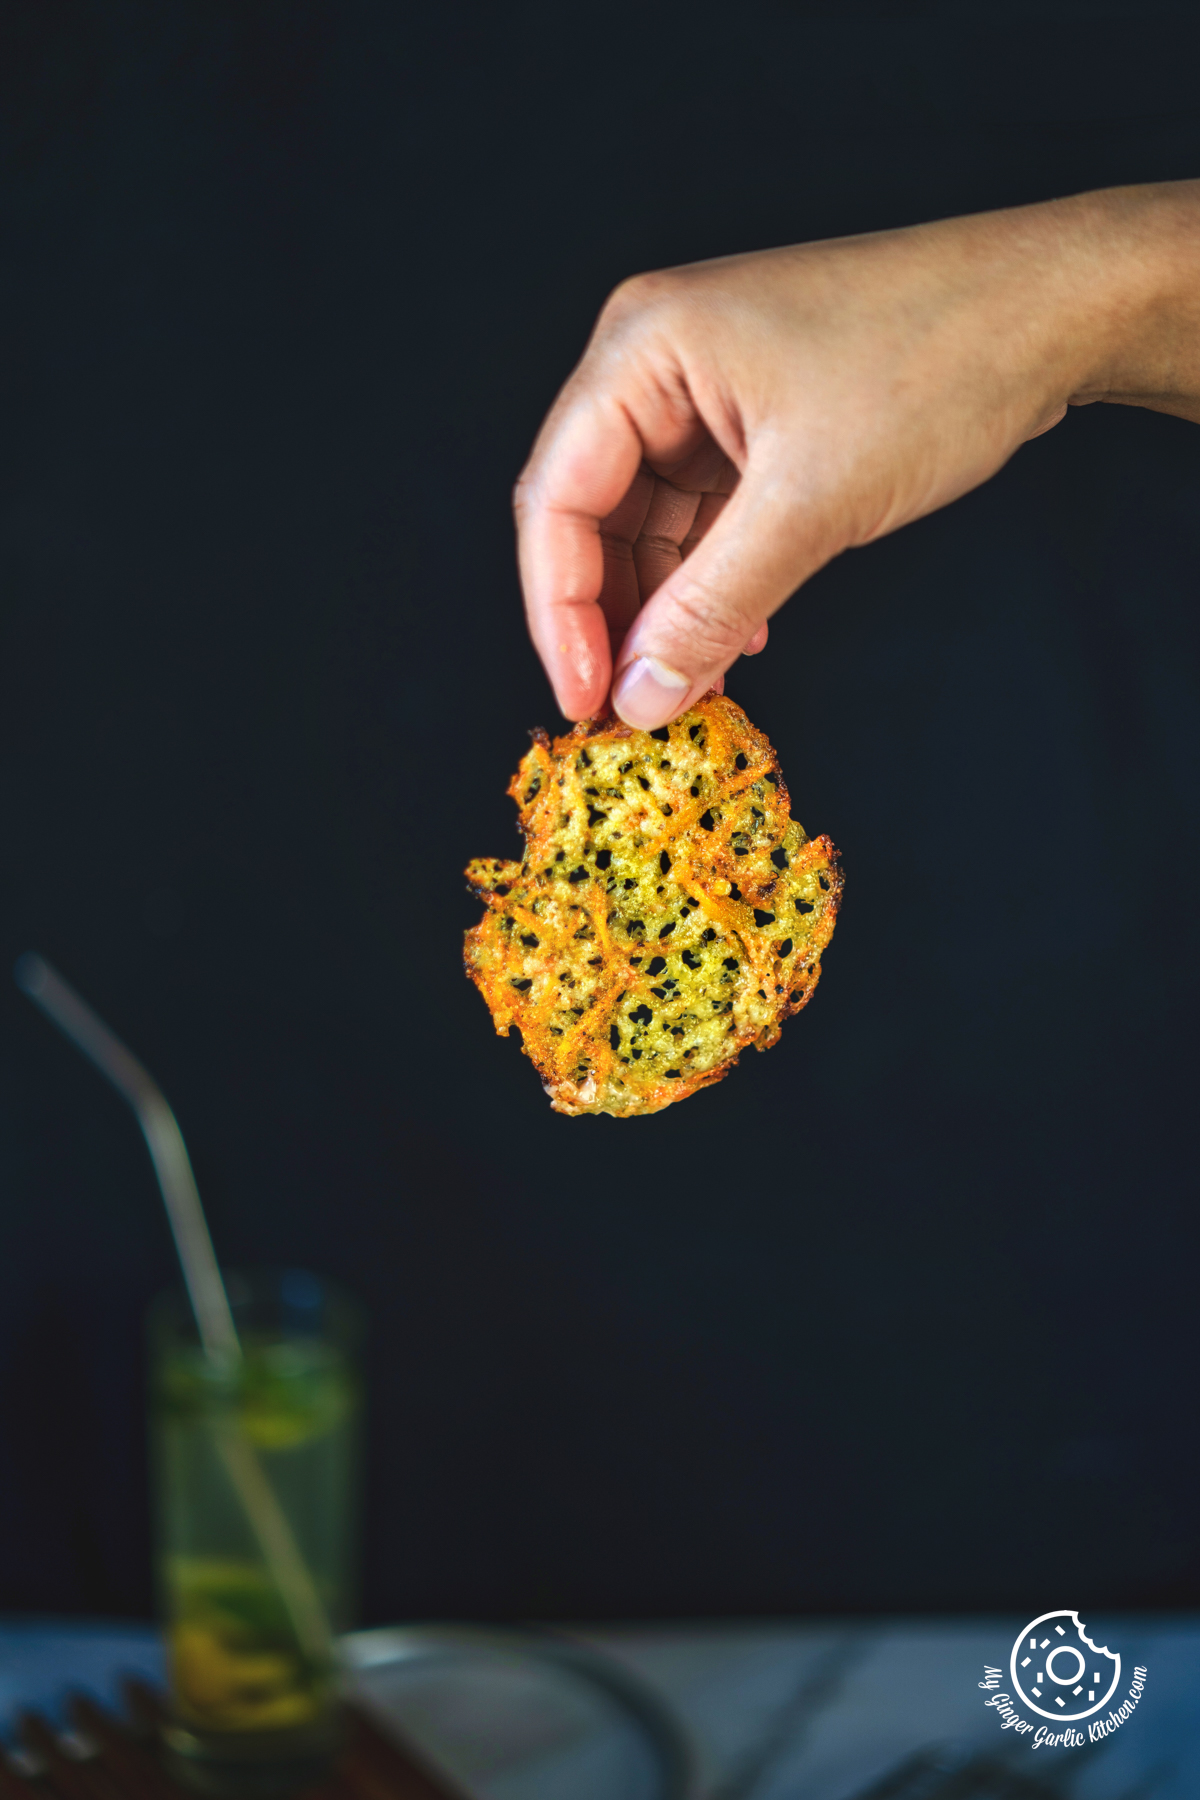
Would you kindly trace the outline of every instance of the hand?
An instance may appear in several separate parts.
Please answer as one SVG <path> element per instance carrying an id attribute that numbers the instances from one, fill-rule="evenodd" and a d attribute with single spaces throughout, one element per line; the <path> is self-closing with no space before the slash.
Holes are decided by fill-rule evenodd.
<path id="1" fill-rule="evenodd" d="M 760 252 L 632 278 L 608 300 L 584 356 L 547 417 L 516 491 L 520 564 L 531 634 L 567 717 L 602 713 L 609 697 L 626 723 L 653 729 L 679 714 L 741 655 L 764 647 L 769 616 L 826 561 L 940 507 L 990 477 L 1024 441 L 1052 427 L 1070 404 L 1109 398 L 1200 418 L 1200 182 L 1117 190 L 901 230 Z"/>

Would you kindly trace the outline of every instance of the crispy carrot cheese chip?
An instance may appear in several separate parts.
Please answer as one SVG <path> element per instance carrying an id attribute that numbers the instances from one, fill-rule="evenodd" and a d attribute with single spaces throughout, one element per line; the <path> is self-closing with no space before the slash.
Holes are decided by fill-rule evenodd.
<path id="1" fill-rule="evenodd" d="M 807 1004 L 821 973 L 820 956 L 832 935 L 843 886 L 836 851 L 827 836 L 810 840 L 790 815 L 788 794 L 770 744 L 732 700 L 710 692 L 670 726 L 648 733 L 611 720 L 586 722 L 552 742 L 540 728 L 508 791 L 517 802 L 526 848 L 522 862 L 476 859 L 465 873 L 488 911 L 465 938 L 465 971 L 481 990 L 502 1037 L 515 1026 L 559 1113 L 650 1114 L 722 1078 L 749 1044 L 763 1051 L 779 1040 L 781 1021 Z"/>

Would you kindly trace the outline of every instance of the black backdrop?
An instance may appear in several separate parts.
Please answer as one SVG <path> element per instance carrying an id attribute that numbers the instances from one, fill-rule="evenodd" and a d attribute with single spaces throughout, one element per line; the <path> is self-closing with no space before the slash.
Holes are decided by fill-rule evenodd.
<path id="1" fill-rule="evenodd" d="M 848 897 L 815 1005 L 720 1088 L 645 1122 L 558 1119 L 459 971 L 465 859 L 515 847 L 506 783 L 532 724 L 557 720 L 520 622 L 507 505 L 512 476 L 609 287 L 636 268 L 1200 169 L 1200 114 L 1187 8 L 802 5 L 404 8 L 383 0 L 32 0 L 5 10 L 2 207 L 9 273 L 4 364 L 3 951 L 50 955 L 144 1056 L 176 1103 L 226 1261 L 296 1261 L 336 1274 L 370 1305 L 372 1403 L 365 1616 L 678 1614 L 802 1609 L 1200 1603 L 1194 1287 L 1196 1005 L 1200 978 L 1200 430 L 1113 407 L 1077 413 L 955 508 L 830 567 L 775 623 L 770 650 L 728 684 L 778 746 L 799 817 L 843 847 Z M 145 1154 L 121 1105 L 10 987 L 0 997 L 3 1253 L 0 1274 L 0 1606 L 138 1613 L 149 1607 L 138 1316 L 172 1264 Z"/>

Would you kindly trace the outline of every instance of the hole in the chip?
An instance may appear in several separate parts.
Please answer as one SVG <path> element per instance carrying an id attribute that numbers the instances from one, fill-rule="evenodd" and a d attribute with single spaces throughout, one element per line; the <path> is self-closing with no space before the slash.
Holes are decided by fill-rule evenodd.
<path id="1" fill-rule="evenodd" d="M 588 786 L 584 788 L 585 795 L 586 794 L 599 797 L 599 789 L 593 786 Z"/>
<path id="2" fill-rule="evenodd" d="M 793 940 L 788 938 L 777 946 L 777 953 L 781 958 L 785 958 L 792 953 L 793 945 Z"/>
<path id="3" fill-rule="evenodd" d="M 715 940 L 717 934 L 714 928 L 708 926 L 701 935 L 703 941 L 711 942 Z"/>
<path id="4" fill-rule="evenodd" d="M 619 773 L 624 774 L 629 772 L 633 767 L 632 761 L 628 761 L 620 766 Z"/>
<path id="5" fill-rule="evenodd" d="M 664 742 L 669 741 L 670 735 L 668 726 L 651 731 L 648 735 L 653 738 Z"/>
<path id="6" fill-rule="evenodd" d="M 644 1003 L 629 1013 L 628 1017 L 635 1023 L 645 1027 L 652 1023 L 653 1015 L 649 1008 Z"/>
<path id="7" fill-rule="evenodd" d="M 628 922 L 626 928 L 628 934 L 633 936 L 644 934 L 645 928 L 644 921 L 640 919 L 635 919 Z"/>
<path id="8" fill-rule="evenodd" d="M 636 881 L 632 878 L 625 878 L 623 882 L 623 889 L 628 890 L 633 889 L 636 885 Z"/>
<path id="9" fill-rule="evenodd" d="M 779 783 L 779 776 L 777 772 L 773 771 L 767 771 L 764 779 L 772 785 L 777 787 Z"/>
<path id="10" fill-rule="evenodd" d="M 646 971 L 648 975 L 655 976 L 659 974 L 666 968 L 667 964 L 666 957 L 655 955 L 648 964 Z"/>
<path id="11" fill-rule="evenodd" d="M 670 1034 L 677 1037 L 683 1036 L 685 1028 L 681 1025 L 670 1027 Z"/>
<path id="12" fill-rule="evenodd" d="M 603 962 L 603 957 L 596 957 L 588 960 L 588 967 L 601 967 Z"/>
<path id="13" fill-rule="evenodd" d="M 653 986 L 651 992 L 659 998 L 664 1000 L 667 996 L 667 989 L 662 986 Z"/>
<path id="14" fill-rule="evenodd" d="M 651 784 L 647 778 L 639 774 L 637 777 L 637 781 L 644 790 L 649 790 Z"/>
<path id="15" fill-rule="evenodd" d="M 785 849 L 781 845 L 771 853 L 771 860 L 775 867 L 781 871 L 785 869 L 789 866 L 789 860 Z"/>
<path id="16" fill-rule="evenodd" d="M 666 1079 L 681 1079 L 682 1071 L 677 1069 L 666 1070 Z"/>
<path id="17" fill-rule="evenodd" d="M 829 891 L 829 882 L 823 874 L 818 876 L 819 884 L 824 891 Z"/>
<path id="18" fill-rule="evenodd" d="M 592 767 L 592 760 L 588 752 L 585 749 L 580 752 L 580 760 L 583 765 L 589 768 Z"/>
<path id="19" fill-rule="evenodd" d="M 569 873 L 568 879 L 571 884 L 577 884 L 587 881 L 589 877 L 589 871 L 582 865 Z"/>
<path id="20" fill-rule="evenodd" d="M 747 759 L 744 753 L 739 752 L 735 757 L 735 767 L 740 771 L 744 771 L 748 765 Z"/>
<path id="21" fill-rule="evenodd" d="M 810 902 L 801 898 L 797 898 L 795 904 L 798 911 L 802 914 L 807 914 L 815 911 L 815 903 Z"/>
<path id="22" fill-rule="evenodd" d="M 551 1035 L 562 1036 L 563 1032 L 561 1028 L 551 1026 L 547 1028 Z"/>
<path id="23" fill-rule="evenodd" d="M 640 1048 L 634 1048 L 631 1053 L 634 1060 L 641 1059 L 643 1053 Z"/>
<path id="24" fill-rule="evenodd" d="M 564 850 L 561 850 L 556 853 L 555 860 L 556 863 L 565 860 L 566 854 Z"/>
<path id="25" fill-rule="evenodd" d="M 767 996 L 764 989 L 760 988 L 761 989 L 757 990 L 758 996 L 766 1000 Z"/>
<path id="26" fill-rule="evenodd" d="M 691 797 L 699 797 L 700 790 L 698 786 L 692 785 L 689 790 Z"/>
<path id="27" fill-rule="evenodd" d="M 789 995 L 789 999 L 791 1003 L 796 1003 L 802 996 L 803 989 L 794 989 Z"/>
<path id="28" fill-rule="evenodd" d="M 768 925 L 775 922 L 775 916 L 774 912 L 767 911 L 761 908 L 754 908 L 754 917 L 756 926 L 760 928 L 764 928 Z"/>
<path id="29" fill-rule="evenodd" d="M 511 984 L 518 992 L 527 992 L 533 985 L 531 978 L 511 978 Z"/>
<path id="30" fill-rule="evenodd" d="M 699 969 L 702 965 L 702 959 L 687 949 L 682 952 L 682 960 L 686 966 L 694 970 Z"/>
<path id="31" fill-rule="evenodd" d="M 539 940 L 535 934 L 531 933 L 522 934 L 520 939 L 521 943 L 531 948 L 537 948 L 539 945 Z"/>
<path id="32" fill-rule="evenodd" d="M 508 884 L 497 884 L 492 891 L 496 896 L 505 897 L 510 891 Z"/>
<path id="33" fill-rule="evenodd" d="M 595 860 L 597 868 L 601 870 L 607 870 L 611 864 L 612 858 L 612 850 L 604 849 L 596 853 Z"/>
<path id="34" fill-rule="evenodd" d="M 533 799 L 539 791 L 541 787 L 541 777 L 538 776 L 534 778 L 524 796 L 524 804 L 528 805 Z"/>
<path id="35" fill-rule="evenodd" d="M 661 873 L 665 875 L 668 873 L 671 867 L 671 860 L 666 850 L 664 850 L 660 853 L 659 864 Z"/>
<path id="36" fill-rule="evenodd" d="M 642 962 L 643 958 L 641 956 L 629 958 L 631 966 L 638 966 Z"/>
<path id="37" fill-rule="evenodd" d="M 743 896 L 739 887 L 736 883 L 731 883 L 729 898 L 736 901 L 742 901 Z"/>
<path id="38" fill-rule="evenodd" d="M 715 829 L 715 822 L 711 810 L 706 810 L 700 817 L 699 822 L 702 828 L 710 832 Z"/>
<path id="39" fill-rule="evenodd" d="M 676 927 L 676 921 L 671 921 L 662 927 L 658 934 L 660 940 L 664 939 L 672 933 Z"/>
<path id="40" fill-rule="evenodd" d="M 701 728 L 699 724 L 689 726 L 689 737 L 694 741 L 698 734 Z"/>
<path id="41" fill-rule="evenodd" d="M 610 1027 L 610 1042 L 611 1048 L 615 1051 L 619 1049 L 621 1041 L 618 1027 L 614 1022 Z"/>
<path id="42" fill-rule="evenodd" d="M 589 809 L 587 822 L 589 827 L 593 827 L 607 819 L 608 815 L 606 812 L 592 805 Z"/>

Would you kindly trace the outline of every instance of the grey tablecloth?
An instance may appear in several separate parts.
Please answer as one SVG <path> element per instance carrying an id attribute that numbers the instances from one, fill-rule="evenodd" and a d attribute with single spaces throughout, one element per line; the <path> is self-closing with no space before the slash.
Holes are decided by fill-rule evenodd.
<path id="1" fill-rule="evenodd" d="M 652 1686 L 685 1726 L 694 1744 L 705 1800 L 850 1800 L 917 1748 L 935 1743 L 1002 1752 L 1017 1769 L 1061 1781 L 1073 1800 L 1181 1800 L 1200 1797 L 1200 1617 L 1137 1617 L 1116 1615 L 1087 1620 L 1094 1636 L 1120 1650 L 1126 1671 L 1140 1664 L 1149 1671 L 1138 1710 L 1096 1752 L 1037 1750 L 1002 1728 L 989 1690 L 980 1688 L 985 1665 L 1004 1668 L 1020 1620 L 841 1622 L 579 1629 L 572 1636 L 618 1660 Z M 0 1728 L 9 1731 L 17 1707 L 28 1704 L 59 1714 L 67 1691 L 80 1685 L 113 1702 L 122 1670 L 161 1679 L 162 1650 L 154 1632 L 140 1627 L 71 1625 L 61 1621 L 0 1621 Z"/>

